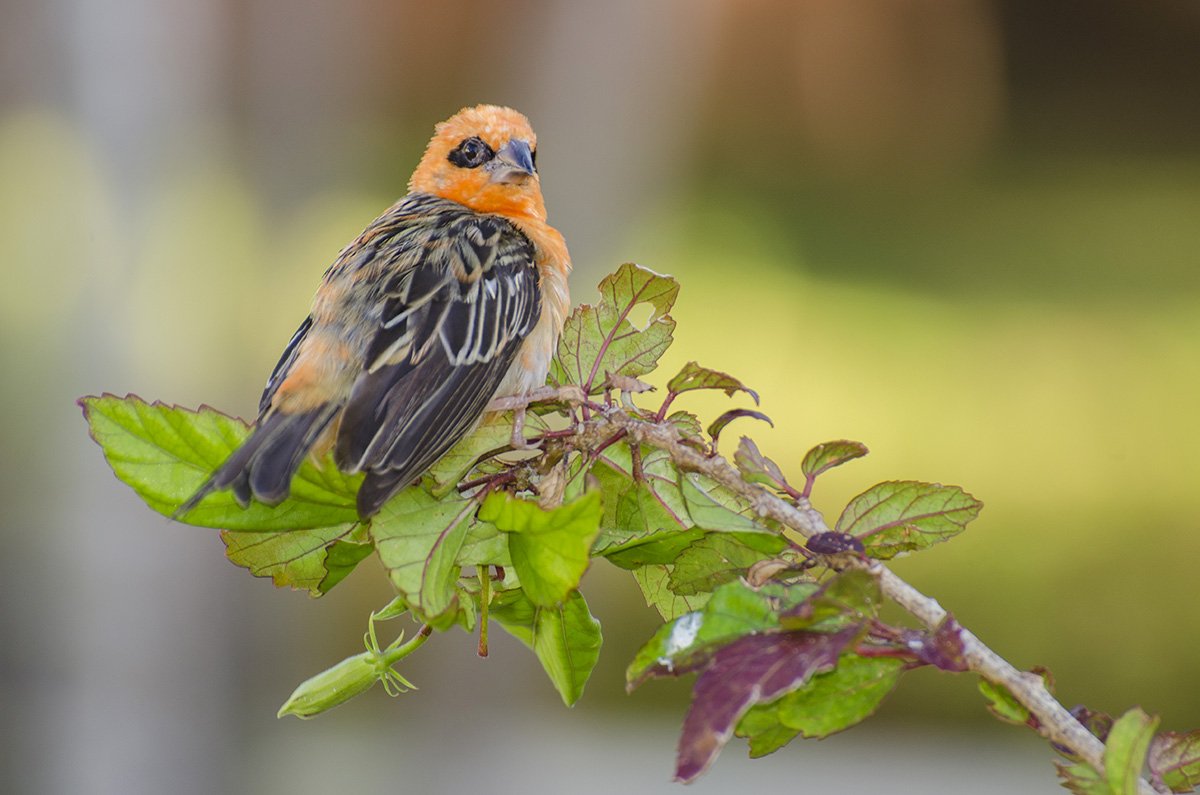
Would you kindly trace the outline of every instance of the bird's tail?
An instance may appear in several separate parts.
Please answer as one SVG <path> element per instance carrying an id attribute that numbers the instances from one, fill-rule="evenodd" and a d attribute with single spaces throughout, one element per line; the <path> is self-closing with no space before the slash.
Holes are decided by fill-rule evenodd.
<path id="1" fill-rule="evenodd" d="M 178 519 L 190 512 L 210 493 L 231 487 L 235 500 L 244 508 L 248 507 L 252 498 L 268 505 L 276 505 L 288 497 L 292 478 L 307 454 L 336 415 L 339 406 L 327 405 L 309 412 L 289 414 L 277 411 L 263 420 L 240 447 L 236 449 L 200 488 L 173 513 L 172 517 Z"/>
<path id="2" fill-rule="evenodd" d="M 409 471 L 386 470 L 378 472 L 368 472 L 357 494 L 357 509 L 360 517 L 369 518 L 376 514 L 387 501 L 400 489 L 411 484 L 417 476 Z"/>

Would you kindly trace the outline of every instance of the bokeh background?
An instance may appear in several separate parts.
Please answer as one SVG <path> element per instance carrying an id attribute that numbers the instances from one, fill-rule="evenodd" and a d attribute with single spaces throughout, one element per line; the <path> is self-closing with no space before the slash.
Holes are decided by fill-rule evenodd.
<path id="1" fill-rule="evenodd" d="M 687 0 L 579 2 L 188 0 L 0 0 L 0 543 L 0 716 L 0 791 L 151 793 L 366 791 L 437 792 L 666 792 L 687 684 L 652 684 L 630 697 L 622 693 L 622 667 L 656 624 L 627 576 L 597 565 L 584 583 L 608 642 L 583 702 L 567 712 L 526 650 L 501 637 L 485 662 L 462 633 L 436 637 L 403 669 L 422 689 L 394 701 L 377 691 L 311 723 L 272 717 L 296 682 L 359 649 L 366 612 L 389 598 L 374 560 L 323 600 L 278 590 L 225 562 L 217 535 L 154 516 L 108 472 L 72 401 L 103 390 L 251 414 L 262 382 L 337 250 L 399 194 L 435 122 L 477 101 L 513 104 L 534 120 L 550 216 L 573 248 L 575 297 L 588 301 L 600 276 L 627 259 L 680 278 L 679 331 L 663 374 L 691 358 L 734 373 L 759 390 L 776 429 L 742 427 L 792 471 L 809 445 L 832 438 L 862 439 L 873 454 L 822 479 L 816 499 L 832 518 L 847 498 L 883 478 L 917 478 L 961 484 L 987 503 L 982 517 L 957 541 L 895 566 L 1018 666 L 1049 665 L 1064 701 L 1117 712 L 1139 703 L 1175 730 L 1200 725 L 1200 481 L 1200 79 L 1200 7 L 1189 0 Z M 696 791 L 785 787 L 797 791 L 1056 792 L 1047 750 L 1031 735 L 988 718 L 970 680 L 924 671 L 910 677 L 867 727 L 750 763 L 735 740 Z M 691 403 L 709 413 L 727 404 L 716 397 Z"/>

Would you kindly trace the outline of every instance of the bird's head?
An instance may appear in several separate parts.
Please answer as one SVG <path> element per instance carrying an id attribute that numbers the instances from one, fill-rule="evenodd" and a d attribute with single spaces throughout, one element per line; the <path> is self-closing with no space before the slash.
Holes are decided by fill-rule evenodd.
<path id="1" fill-rule="evenodd" d="M 545 210 L 536 168 L 536 138 L 525 116 L 509 108 L 490 105 L 479 105 L 464 109 L 435 127 L 435 133 L 409 183 L 409 191 L 428 193 L 460 203 L 478 212 L 545 220 Z"/>

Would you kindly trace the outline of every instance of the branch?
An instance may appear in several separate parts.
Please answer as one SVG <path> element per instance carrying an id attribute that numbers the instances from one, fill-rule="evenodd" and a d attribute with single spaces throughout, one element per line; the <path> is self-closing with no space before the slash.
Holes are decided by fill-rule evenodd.
<path id="1" fill-rule="evenodd" d="M 619 432 L 643 444 L 666 451 L 678 467 L 706 475 L 749 501 L 758 513 L 806 536 L 830 532 L 823 516 L 804 498 L 789 502 L 760 486 L 747 482 L 727 460 L 718 455 L 708 456 L 684 444 L 674 427 L 633 416 L 618 408 L 611 408 L 585 423 L 580 434 L 580 441 L 608 439 Z M 1037 720 L 1036 730 L 1047 740 L 1069 749 L 1103 775 L 1104 744 L 1081 724 L 1046 688 L 1040 675 L 1020 671 L 968 631 L 962 628 L 961 638 L 968 669 L 995 684 L 1004 686 Z M 936 629 L 948 615 L 936 600 L 923 594 L 903 580 L 879 561 L 853 560 L 847 566 L 865 569 L 878 579 L 882 592 L 929 629 Z M 1154 795 L 1155 791 L 1146 780 L 1139 780 L 1140 795 Z"/>

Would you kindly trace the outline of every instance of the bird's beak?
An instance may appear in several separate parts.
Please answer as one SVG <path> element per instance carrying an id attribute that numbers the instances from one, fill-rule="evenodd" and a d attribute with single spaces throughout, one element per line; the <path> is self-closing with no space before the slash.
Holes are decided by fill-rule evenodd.
<path id="1" fill-rule="evenodd" d="M 536 174 L 531 150 L 527 141 L 520 139 L 511 139 L 499 149 L 496 155 L 487 165 L 490 172 L 490 180 L 497 183 L 512 184 L 522 183 Z"/>

